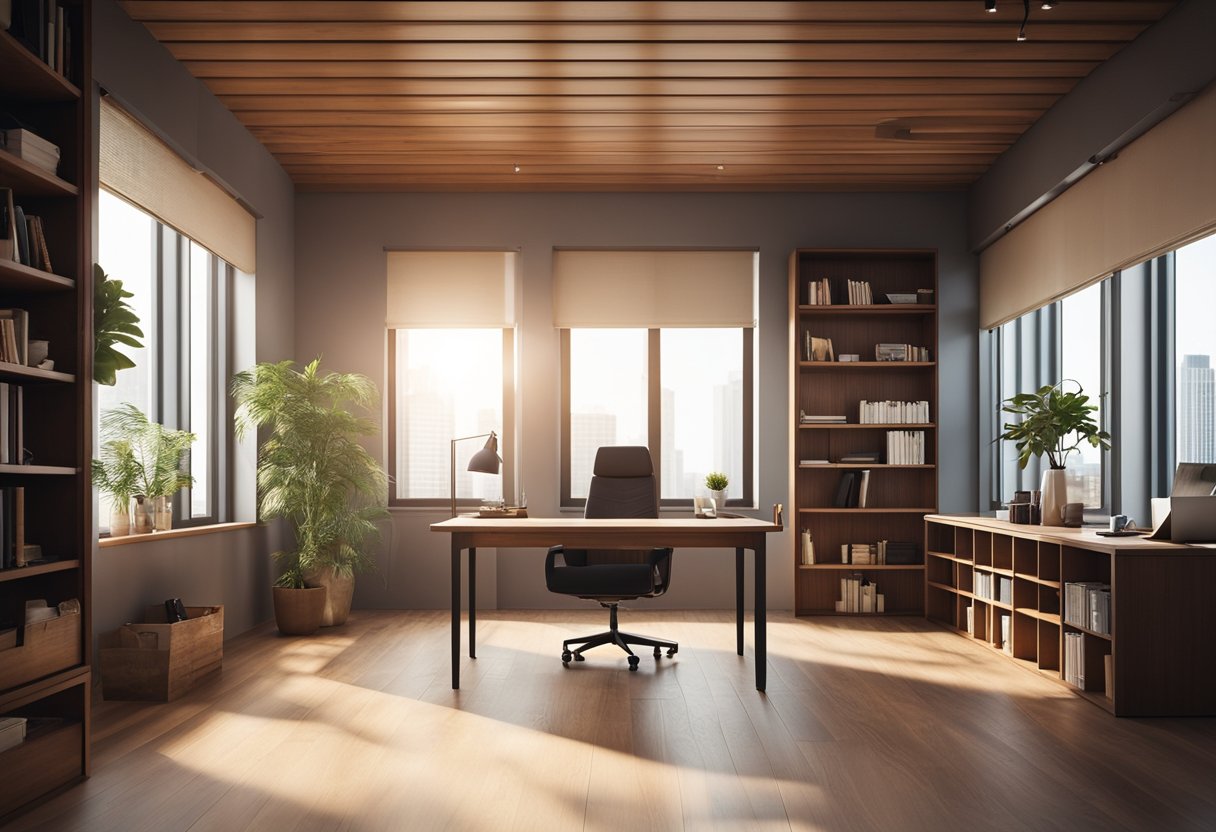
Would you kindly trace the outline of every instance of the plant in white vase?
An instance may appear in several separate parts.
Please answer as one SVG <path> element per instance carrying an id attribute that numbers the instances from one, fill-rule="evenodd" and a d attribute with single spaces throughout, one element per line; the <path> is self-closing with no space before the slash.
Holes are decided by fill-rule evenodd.
<path id="1" fill-rule="evenodd" d="M 719 472 L 711 472 L 705 476 L 705 485 L 714 501 L 715 509 L 720 512 L 724 509 L 726 501 L 726 491 L 729 483 L 728 478 L 725 473 Z"/>
<path id="2" fill-rule="evenodd" d="M 188 452 L 196 437 L 192 432 L 172 429 L 151 420 L 133 404 L 125 403 L 104 413 L 101 418 L 102 459 L 94 461 L 94 483 L 113 495 L 116 501 L 120 495 L 97 479 L 98 465 L 104 470 L 107 464 L 107 454 L 123 463 L 125 476 L 133 476 L 133 485 L 127 482 L 126 500 L 136 508 L 130 522 L 136 533 L 170 530 L 172 526 L 171 498 L 179 489 L 193 485 L 193 479 L 188 472 Z"/>
<path id="3" fill-rule="evenodd" d="M 127 536 L 131 532 L 130 509 L 132 498 L 139 490 L 139 466 L 129 441 L 125 439 L 110 439 L 101 443 L 100 458 L 92 460 L 92 481 L 101 493 L 109 496 L 111 508 L 108 533 L 113 537 Z"/>
<path id="4" fill-rule="evenodd" d="M 1006 423 L 999 439 L 1014 442 L 1018 455 L 1019 469 L 1025 469 L 1031 457 L 1046 456 L 1049 466 L 1042 479 L 1042 525 L 1063 525 L 1062 506 L 1067 502 L 1066 477 L 1066 463 L 1069 455 L 1079 449 L 1083 443 L 1105 450 L 1110 448 L 1110 434 L 1102 430 L 1093 417 L 1098 408 L 1083 391 L 1080 384 L 1070 379 L 1051 385 L 1045 385 L 1033 393 L 1019 393 L 1002 402 L 1002 411 L 1020 417 L 1018 421 Z M 1076 386 L 1076 392 L 1066 391 L 1063 386 L 1068 383 Z"/>

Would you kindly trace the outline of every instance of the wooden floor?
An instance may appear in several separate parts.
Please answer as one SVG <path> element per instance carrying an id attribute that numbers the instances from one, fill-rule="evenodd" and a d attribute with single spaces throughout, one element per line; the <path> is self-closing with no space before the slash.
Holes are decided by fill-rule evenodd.
<path id="1" fill-rule="evenodd" d="M 824 829 L 829 830 L 1172 830 L 1216 828 L 1216 719 L 1120 720 L 989 651 L 919 619 L 772 618 L 769 630 L 769 692 L 754 691 L 751 658 L 735 656 L 733 617 L 726 613 L 651 613 L 635 609 L 621 614 L 629 630 L 676 638 L 682 646 L 675 660 L 643 658 L 641 672 L 627 672 L 623 654 L 601 647 L 567 670 L 559 662 L 560 639 L 603 629 L 599 612 L 490 613 L 480 620 L 480 659 L 464 662 L 462 691 L 449 689 L 448 615 L 437 612 L 357 612 L 347 626 L 310 638 L 283 638 L 267 627 L 227 643 L 223 675 L 173 704 L 102 703 L 95 712 L 94 777 L 13 823 L 13 830 L 432 830 Z"/>

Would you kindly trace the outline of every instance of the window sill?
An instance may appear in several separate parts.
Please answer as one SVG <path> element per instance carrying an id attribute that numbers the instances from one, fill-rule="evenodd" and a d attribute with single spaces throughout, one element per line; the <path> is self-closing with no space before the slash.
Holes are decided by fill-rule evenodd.
<path id="1" fill-rule="evenodd" d="M 132 534 L 128 536 L 99 538 L 98 543 L 99 548 L 107 548 L 125 545 L 219 533 L 256 527 L 257 523 L 252 522 L 234 522 L 176 529 L 163 532 L 155 532 L 147 534 Z"/>

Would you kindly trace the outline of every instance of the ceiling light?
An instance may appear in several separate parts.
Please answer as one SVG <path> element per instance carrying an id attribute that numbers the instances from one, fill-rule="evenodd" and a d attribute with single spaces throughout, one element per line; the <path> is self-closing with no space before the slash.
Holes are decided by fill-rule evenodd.
<path id="1" fill-rule="evenodd" d="M 721 164 L 717 164 L 719 165 L 716 165 L 716 169 L 719 171 L 723 171 L 725 166 Z"/>
<path id="2" fill-rule="evenodd" d="M 1056 4 L 1053 0 L 1042 0 L 1040 8 L 1044 10 L 1049 10 L 1053 9 Z"/>
<path id="3" fill-rule="evenodd" d="M 513 172 L 517 174 L 521 172 L 521 168 L 519 164 L 514 164 L 513 167 Z"/>
<path id="4" fill-rule="evenodd" d="M 1023 0 L 1024 8 L 1024 13 L 1020 28 L 1016 39 L 1018 43 L 1027 41 L 1026 28 L 1030 12 L 1030 0 Z"/>
<path id="5" fill-rule="evenodd" d="M 989 13 L 995 13 L 997 10 L 996 4 L 996 0 L 986 0 L 985 5 L 985 11 Z"/>
<path id="6" fill-rule="evenodd" d="M 1019 32 L 1016 38 L 1016 42 L 1024 42 L 1028 39 L 1024 29 L 1019 31 Z"/>

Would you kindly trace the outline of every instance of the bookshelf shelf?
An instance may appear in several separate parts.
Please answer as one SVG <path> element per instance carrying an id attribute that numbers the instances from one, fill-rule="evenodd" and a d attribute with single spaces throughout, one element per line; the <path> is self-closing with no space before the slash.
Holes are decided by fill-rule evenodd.
<path id="1" fill-rule="evenodd" d="M 80 568 L 80 560 L 74 559 L 70 560 L 61 560 L 48 563 L 33 565 L 25 567 L 0 570 L 0 582 L 23 579 L 57 572 L 74 570 Z"/>
<path id="2" fill-rule="evenodd" d="M 71 102 L 80 98 L 80 89 L 53 70 L 27 49 L 6 31 L 0 31 L 0 98 L 21 100 Z"/>
<path id="3" fill-rule="evenodd" d="M 79 192 L 76 186 L 54 175 L 48 173 L 35 165 L 4 151 L 0 151 L 0 181 L 27 196 L 43 197 L 78 196 Z"/>
<path id="4" fill-rule="evenodd" d="M 1018 525 L 985 517 L 930 515 L 924 519 L 925 546 L 931 554 L 927 570 L 925 616 L 978 644 L 1000 651 L 1016 664 L 1051 679 L 1081 697 L 1118 716 L 1216 716 L 1216 646 L 1211 637 L 1210 591 L 1216 571 L 1216 549 L 1128 538 L 1113 540 L 1096 536 L 1095 530 Z M 1108 585 L 1110 635 L 1065 622 L 1067 599 L 1095 597 L 1069 588 L 1070 584 Z M 976 598 L 972 590 L 977 575 L 1012 576 L 1013 607 L 998 601 Z M 974 632 L 967 632 L 968 609 Z M 1094 615 L 1107 615 L 1101 603 Z M 1007 630 L 1001 627 L 1001 618 L 1009 617 Z"/>
<path id="5" fill-rule="evenodd" d="M 75 288 L 74 280 L 37 269 L 16 262 L 0 260 L 0 291 L 39 292 L 50 292 L 69 291 Z"/>
<path id="6" fill-rule="evenodd" d="M 793 487 L 791 515 L 797 519 L 797 531 L 809 530 L 817 558 L 841 559 L 842 544 L 903 544 L 920 549 L 923 517 L 936 511 L 938 474 L 936 424 L 930 420 L 937 414 L 937 361 L 805 361 L 813 348 L 818 356 L 826 339 L 836 355 L 851 354 L 873 359 L 878 344 L 906 344 L 928 350 L 915 356 L 937 359 L 937 306 L 933 304 L 810 304 L 808 300 L 827 296 L 820 281 L 828 281 L 831 298 L 885 297 L 888 293 L 937 290 L 937 256 L 933 250 L 798 249 L 791 254 L 789 271 L 790 345 L 790 468 Z M 836 611 L 844 593 L 841 582 L 845 572 L 859 572 L 884 596 L 885 614 L 923 614 L 926 564 L 801 563 L 802 534 L 793 535 L 795 615 L 870 614 Z M 890 410 L 881 414 L 916 413 L 925 423 L 862 424 L 861 402 L 928 402 L 928 411 Z M 844 417 L 844 422 L 802 422 L 801 414 Z M 819 462 L 804 464 L 800 460 L 862 459 L 876 454 L 875 462 Z M 921 437 L 887 436 L 891 431 L 920 432 Z M 889 446 L 896 463 L 887 462 Z M 862 285 L 860 294 L 848 282 Z"/>
<path id="7" fill-rule="evenodd" d="M 83 90 L 94 90 L 88 55 L 93 4 L 83 0 L 61 0 L 64 38 L 52 39 L 27 15 L 13 20 L 10 31 L 0 31 L 0 105 L 35 135 L 59 147 L 59 177 L 9 153 L 0 151 L 0 187 L 11 191 L 13 204 L 44 223 L 47 255 L 60 275 L 9 260 L 0 262 L 0 308 L 28 312 L 28 337 L 48 340 L 57 365 L 70 372 L 0 363 L 10 418 L 4 420 L 10 460 L 23 458 L 12 449 L 27 449 L 38 465 L 0 464 L 0 496 L 6 517 L 0 547 L 0 582 L 0 608 L 12 622 L 27 600 L 43 599 L 52 606 L 73 599 L 80 603 L 80 616 L 20 632 L 22 658 L 0 658 L 7 689 L 0 691 L 0 716 L 29 719 L 26 740 L 0 754 L 0 825 L 89 774 L 92 632 L 92 598 L 89 578 L 94 539 L 89 461 L 92 455 L 92 201 L 85 192 L 94 175 L 92 106 Z M 62 65 L 72 68 L 73 84 L 26 46 L 45 42 L 49 53 L 63 45 Z M 14 568 L 24 545 L 35 545 L 55 561 Z"/>
<path id="8" fill-rule="evenodd" d="M 5 381 L 23 383 L 31 383 L 44 382 L 75 383 L 75 375 L 56 371 L 40 369 L 36 367 L 29 367 L 0 361 L 0 381 Z"/>

